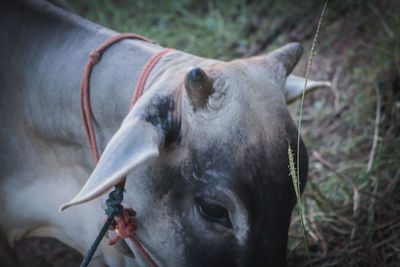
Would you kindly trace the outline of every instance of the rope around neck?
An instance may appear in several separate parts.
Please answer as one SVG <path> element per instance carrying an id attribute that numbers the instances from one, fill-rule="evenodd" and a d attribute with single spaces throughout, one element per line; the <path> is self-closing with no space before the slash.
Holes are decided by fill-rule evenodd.
<path id="1" fill-rule="evenodd" d="M 145 259 L 153 266 L 158 266 L 151 257 L 143 248 L 133 235 L 137 228 L 137 223 L 135 219 L 136 212 L 130 208 L 124 208 L 121 204 L 123 199 L 123 195 L 126 178 L 124 178 L 122 182 L 116 185 L 115 190 L 110 193 L 106 203 L 107 207 L 106 211 L 107 217 L 104 224 L 95 240 L 79 267 L 86 267 L 89 263 L 107 230 L 116 230 L 116 235 L 110 240 L 109 244 L 113 245 L 121 238 L 128 238 Z M 92 156 L 96 164 L 99 160 L 99 156 L 94 129 L 89 94 L 89 81 L 92 68 L 100 61 L 102 53 L 109 47 L 118 41 L 129 38 L 141 40 L 155 44 L 155 42 L 136 34 L 127 33 L 117 35 L 107 40 L 98 48 L 93 51 L 89 54 L 89 60 L 85 68 L 80 91 L 80 105 L 81 117 L 85 132 Z M 130 111 L 143 93 L 144 87 L 147 79 L 151 71 L 163 56 L 174 49 L 166 48 L 151 57 L 144 67 L 139 77 L 130 107 Z"/>

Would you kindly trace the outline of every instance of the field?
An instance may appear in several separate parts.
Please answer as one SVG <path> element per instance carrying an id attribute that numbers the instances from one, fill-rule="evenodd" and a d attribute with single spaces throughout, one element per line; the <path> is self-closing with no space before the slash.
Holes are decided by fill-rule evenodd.
<path id="1" fill-rule="evenodd" d="M 310 78 L 332 81 L 332 88 L 320 90 L 306 97 L 304 104 L 302 135 L 308 148 L 310 163 L 309 181 L 303 197 L 305 225 L 313 266 L 400 266 L 400 38 L 400 1 L 387 1 L 338 0 L 329 2 L 320 30 Z M 301 76 L 305 75 L 308 56 L 324 1 L 163 1 L 125 0 L 103 1 L 88 1 L 68 0 L 71 7 L 80 15 L 92 21 L 121 32 L 134 32 L 155 40 L 162 45 L 206 57 L 228 60 L 264 53 L 292 41 L 300 41 L 304 46 L 304 54 L 294 73 Z M 64 266 L 79 261 L 79 255 L 71 254 L 61 245 L 48 245 L 50 241 L 33 239 L 19 243 L 19 255 L 23 260 L 38 261 L 38 266 Z M 294 212 L 288 250 L 288 266 L 308 266 L 298 213 Z M 296 122 L 298 117 L 299 103 L 297 102 L 289 107 Z M 48 256 L 40 258 L 40 252 L 31 253 L 30 241 Z M 58 246 L 60 250 L 51 249 Z"/>

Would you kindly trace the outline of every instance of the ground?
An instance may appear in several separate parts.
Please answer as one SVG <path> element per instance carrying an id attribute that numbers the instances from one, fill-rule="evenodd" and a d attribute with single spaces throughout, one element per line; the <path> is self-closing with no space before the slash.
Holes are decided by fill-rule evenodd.
<path id="1" fill-rule="evenodd" d="M 319 35 L 310 78 L 329 80 L 333 83 L 332 89 L 323 89 L 305 98 L 301 133 L 309 150 L 310 162 L 309 182 L 303 197 L 303 212 L 312 266 L 399 266 L 400 260 L 400 135 L 400 15 L 400 3 L 396 1 L 367 1 L 355 0 L 337 1 L 331 0 L 328 4 Z M 305 52 L 294 73 L 304 76 L 310 49 L 324 1 L 164 1 L 160 2 L 119 0 L 107 1 L 87 1 L 69 0 L 68 2 L 78 14 L 104 26 L 123 32 L 134 32 L 155 40 L 165 46 L 171 47 L 202 56 L 226 60 L 263 53 L 291 41 L 298 41 L 304 44 Z M 18 254 L 24 266 L 76 266 L 81 258 L 78 254 L 53 240 L 31 239 L 18 244 Z M 309 266 L 298 215 L 295 210 L 293 217 L 288 250 L 288 266 Z M 298 119 L 299 101 L 290 107 L 294 119 Z"/>

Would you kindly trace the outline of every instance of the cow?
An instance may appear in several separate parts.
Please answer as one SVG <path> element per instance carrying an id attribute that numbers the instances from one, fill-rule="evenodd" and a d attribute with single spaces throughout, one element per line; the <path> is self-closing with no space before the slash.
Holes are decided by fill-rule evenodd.
<path id="1" fill-rule="evenodd" d="M 140 40 L 123 40 L 107 50 L 93 70 L 90 81 L 90 100 L 98 146 L 101 156 L 97 166 L 93 163 L 81 122 L 79 107 L 79 88 L 89 52 L 117 33 L 83 19 L 58 2 L 39 0 L 2 1 L 0 9 L 0 111 L 1 117 L 0 140 L 0 259 L 11 266 L 16 263 L 13 251 L 14 242 L 26 236 L 53 237 L 85 254 L 103 224 L 105 201 L 111 188 L 126 177 L 124 205 L 135 209 L 138 227 L 135 237 L 159 266 L 284 266 L 291 215 L 296 199 L 289 171 L 288 148 L 297 149 L 297 130 L 286 105 L 302 93 L 305 79 L 289 75 L 302 54 L 301 44 L 291 43 L 266 54 L 227 62 L 199 57 L 176 50 L 165 55 L 150 73 L 142 96 L 129 112 L 129 107 L 133 88 L 143 67 L 152 56 L 162 50 L 161 46 Z M 114 247 L 107 244 L 113 233 L 108 232 L 92 260 L 91 266 L 148 266 L 147 262 L 131 243 L 121 239 Z M 301 140 L 299 150 L 299 178 L 302 191 L 307 180 L 308 160 L 305 146 Z M 308 82 L 310 90 L 328 84 L 321 82 Z"/>

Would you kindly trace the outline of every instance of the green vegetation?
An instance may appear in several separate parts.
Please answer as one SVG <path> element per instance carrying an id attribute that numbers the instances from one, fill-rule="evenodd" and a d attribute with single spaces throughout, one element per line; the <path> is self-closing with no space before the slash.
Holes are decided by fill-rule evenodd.
<path id="1" fill-rule="evenodd" d="M 319 34 L 310 79 L 331 79 L 333 89 L 323 89 L 305 98 L 302 135 L 309 150 L 310 160 L 309 182 L 302 201 L 305 227 L 313 266 L 396 266 L 400 261 L 400 51 L 400 1 L 373 1 L 349 0 L 343 1 L 330 0 Z M 324 1 L 163 1 L 131 1 L 125 0 L 103 1 L 88 1 L 68 0 L 69 4 L 81 15 L 92 21 L 121 32 L 134 32 L 155 40 L 163 45 L 198 55 L 225 60 L 257 54 L 270 50 L 290 41 L 299 41 L 304 44 L 306 52 L 310 50 Z M 289 266 L 304 266 L 308 265 L 298 214 L 294 214 L 290 235 L 288 256 Z M 308 58 L 304 56 L 294 73 L 304 76 Z M 299 108 L 297 102 L 290 107 L 296 121 Z"/>
<path id="2" fill-rule="evenodd" d="M 277 4 L 272 1 L 268 1 L 248 3 L 242 0 L 226 1 L 146 1 L 142 0 L 136 1 L 123 0 L 113 1 L 101 1 L 91 0 L 87 1 L 69 0 L 68 3 L 76 10 L 79 15 L 104 26 L 122 32 L 134 32 L 155 40 L 164 46 L 171 47 L 201 56 L 225 60 L 256 53 L 265 48 L 273 49 L 287 42 L 288 38 L 279 32 L 288 25 L 292 26 L 303 13 L 304 9 L 314 9 L 319 7 L 319 1 L 310 1 L 294 4 L 284 0 L 282 4 Z M 297 14 L 297 18 L 291 18 L 293 14 Z M 300 21 L 309 21 L 309 19 L 300 19 Z M 310 28 L 307 34 L 313 34 Z M 291 9 L 291 13 L 286 12 Z"/>

